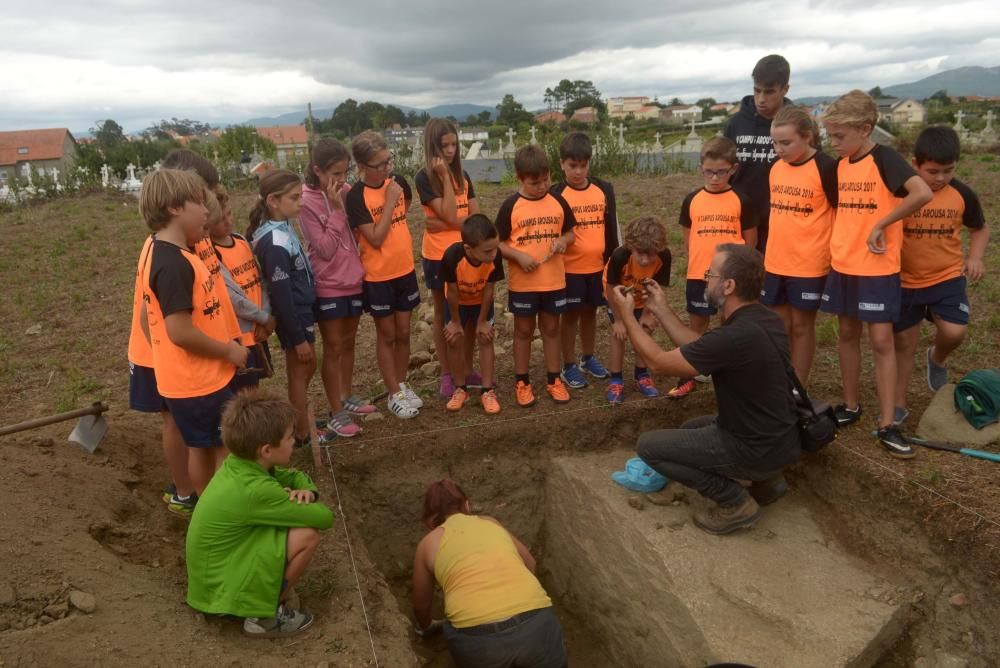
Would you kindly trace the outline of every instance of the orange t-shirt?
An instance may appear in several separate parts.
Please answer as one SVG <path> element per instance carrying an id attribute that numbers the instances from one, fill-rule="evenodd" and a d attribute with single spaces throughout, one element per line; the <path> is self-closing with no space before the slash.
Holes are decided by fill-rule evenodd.
<path id="1" fill-rule="evenodd" d="M 757 226 L 747 197 L 730 188 L 717 194 L 702 188 L 689 194 L 682 203 L 679 222 L 682 227 L 689 228 L 687 278 L 691 279 L 704 280 L 704 274 L 709 268 L 717 246 L 724 243 L 745 244 L 741 231 Z"/>
<path id="2" fill-rule="evenodd" d="M 968 186 L 954 178 L 950 183 L 934 193 L 933 199 L 913 215 L 903 220 L 903 241 L 901 255 L 901 284 L 907 288 L 923 288 L 961 276 L 964 262 L 960 230 L 963 225 L 971 229 L 980 229 L 986 224 L 979 198 Z"/>
<path id="3" fill-rule="evenodd" d="M 405 275 L 414 270 L 412 239 L 406 217 L 407 205 L 412 199 L 412 192 L 406 180 L 397 174 L 393 178 L 404 191 L 393 209 L 390 229 L 381 246 L 376 248 L 357 229 L 366 224 L 377 224 L 381 218 L 384 207 L 389 179 L 385 180 L 380 187 L 372 187 L 359 180 L 349 191 L 345 204 L 349 225 L 355 232 L 359 245 L 362 264 L 365 271 L 364 280 L 370 282 L 388 281 Z"/>
<path id="4" fill-rule="evenodd" d="M 222 263 L 230 273 L 245 295 L 260 309 L 263 305 L 263 287 L 256 259 L 250 245 L 244 237 L 235 233 L 231 235 L 234 243 L 228 247 L 218 244 L 214 246 Z M 241 332 L 242 343 L 247 346 L 255 345 L 254 332 Z"/>
<path id="5" fill-rule="evenodd" d="M 128 360 L 135 365 L 149 368 L 153 368 L 153 354 L 151 346 L 144 333 L 141 326 L 141 311 L 143 307 L 143 294 L 142 283 L 145 267 L 149 260 L 155 235 L 149 235 L 144 242 L 139 257 L 134 285 L 133 306 L 130 335 L 128 345 Z"/>
<path id="6" fill-rule="evenodd" d="M 234 376 L 235 368 L 228 360 L 196 355 L 174 344 L 167 334 L 165 318 L 174 313 L 190 311 L 193 325 L 204 334 L 220 342 L 233 340 L 222 307 L 222 297 L 227 293 L 221 281 L 216 280 L 194 252 L 161 240 L 154 240 L 150 257 L 143 270 L 143 299 L 145 300 L 153 353 L 153 366 L 159 393 L 166 398 L 189 398 L 205 396 L 224 388 Z"/>
<path id="7" fill-rule="evenodd" d="M 886 276 L 900 272 L 900 253 L 902 245 L 902 224 L 892 224 L 885 229 L 886 252 L 879 254 L 873 253 L 868 249 L 867 241 L 876 224 L 898 205 L 900 199 L 906 195 L 905 182 L 916 174 L 910 165 L 894 150 L 877 144 L 869 153 L 856 160 L 841 158 L 838 162 L 838 203 L 831 241 L 831 264 L 833 269 L 843 274 L 858 276 Z"/>
<path id="8" fill-rule="evenodd" d="M 209 237 L 204 237 L 195 244 L 194 251 L 209 271 L 216 283 L 221 286 L 220 295 L 221 312 L 229 330 L 231 339 L 242 339 L 242 334 L 236 313 L 229 297 L 228 291 L 220 274 L 221 262 Z"/>
<path id="9" fill-rule="evenodd" d="M 575 226 L 575 218 L 567 202 L 560 196 L 548 193 L 538 199 L 530 199 L 518 193 L 505 200 L 498 213 L 496 223 L 500 241 L 508 243 L 512 248 L 528 254 L 541 264 L 534 271 L 526 274 L 515 261 L 508 261 L 509 290 L 519 292 L 543 292 L 564 289 L 566 284 L 563 254 L 556 253 L 549 256 L 552 243 Z"/>
<path id="10" fill-rule="evenodd" d="M 590 274 L 601 272 L 612 251 L 618 244 L 618 237 L 616 203 L 613 187 L 606 181 L 591 177 L 586 188 L 577 189 L 565 182 L 553 186 L 552 192 L 563 197 L 569 205 L 574 215 L 576 223 L 574 227 L 575 242 L 567 249 L 564 260 L 566 274 Z"/>
<path id="11" fill-rule="evenodd" d="M 446 249 L 454 243 L 461 241 L 461 231 L 457 229 L 452 229 L 436 232 L 432 232 L 425 229 L 422 240 L 421 249 L 421 254 L 424 259 L 436 261 L 441 260 Z M 442 195 L 436 193 L 425 168 L 417 172 L 414 180 L 426 219 L 438 218 L 436 214 L 428 204 L 435 199 L 441 199 Z M 465 185 L 464 191 L 460 193 L 453 180 L 456 204 L 456 216 L 459 221 L 463 220 L 469 216 L 469 201 L 477 196 L 468 173 L 463 172 Z"/>
<path id="12" fill-rule="evenodd" d="M 791 277 L 822 277 L 830 272 L 830 243 L 837 199 L 837 162 L 819 150 L 810 158 L 801 163 L 793 164 L 780 160 L 772 165 L 769 176 L 770 198 L 769 230 L 764 262 L 765 269 L 772 274 Z"/>
<path id="13" fill-rule="evenodd" d="M 498 252 L 493 263 L 487 263 L 473 264 L 466 255 L 463 242 L 458 242 L 449 247 L 445 252 L 442 260 L 441 277 L 446 286 L 445 292 L 446 296 L 450 293 L 450 286 L 455 284 L 458 294 L 459 305 L 481 305 L 483 301 L 484 291 L 487 284 L 495 282 L 504 278 L 504 273 L 501 256 Z"/>
<path id="14" fill-rule="evenodd" d="M 669 285 L 671 266 L 671 254 L 669 250 L 665 249 L 657 254 L 654 261 L 647 266 L 643 266 L 638 263 L 632 251 L 628 248 L 621 246 L 612 253 L 603 273 L 604 293 L 607 297 L 608 286 L 620 285 L 633 288 L 634 304 L 636 309 L 644 308 L 646 295 L 643 285 L 644 280 L 651 278 L 662 286 Z"/>

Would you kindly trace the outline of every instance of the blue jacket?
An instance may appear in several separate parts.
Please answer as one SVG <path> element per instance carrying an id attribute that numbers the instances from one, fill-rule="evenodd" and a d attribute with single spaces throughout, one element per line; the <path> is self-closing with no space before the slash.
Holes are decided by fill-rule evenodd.
<path id="1" fill-rule="evenodd" d="M 294 232 L 286 221 L 268 221 L 260 226 L 253 235 L 252 246 L 261 268 L 261 273 L 270 298 L 272 312 L 276 320 L 276 327 L 282 341 L 293 347 L 307 340 L 305 327 L 313 321 L 312 310 L 316 298 L 313 275 L 307 256 Z"/>

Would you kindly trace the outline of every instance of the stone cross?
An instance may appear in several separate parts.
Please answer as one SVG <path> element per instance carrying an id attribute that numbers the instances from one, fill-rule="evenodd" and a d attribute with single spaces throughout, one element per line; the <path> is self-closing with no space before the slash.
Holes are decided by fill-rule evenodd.
<path id="1" fill-rule="evenodd" d="M 219 162 L 219 154 L 217 150 L 213 150 L 213 153 L 214 161 L 217 165 Z"/>
<path id="2" fill-rule="evenodd" d="M 537 144 L 536 133 L 536 128 L 535 126 L 531 126 L 529 131 L 531 136 L 530 141 L 531 144 Z"/>
<path id="3" fill-rule="evenodd" d="M 107 188 L 110 182 L 110 167 L 106 164 L 102 164 L 100 171 L 102 184 L 102 187 Z"/>
<path id="4" fill-rule="evenodd" d="M 954 127 L 955 131 L 961 131 L 963 128 L 962 121 L 965 115 L 964 111 L 960 109 L 956 115 L 956 123 Z"/>
<path id="5" fill-rule="evenodd" d="M 985 116 L 986 121 L 986 125 L 984 129 L 985 133 L 991 132 L 992 128 L 992 122 L 995 117 L 994 113 L 992 109 L 990 109 Z"/>
<path id="6" fill-rule="evenodd" d="M 624 127 L 623 123 L 619 123 L 617 128 L 618 132 L 618 144 L 622 149 L 625 145 L 624 136 Z"/>
<path id="7" fill-rule="evenodd" d="M 127 181 L 132 182 L 136 180 L 135 171 L 136 168 L 134 164 L 130 163 L 127 166 Z"/>
<path id="8" fill-rule="evenodd" d="M 50 170 L 51 175 L 53 180 L 57 182 L 58 184 L 59 172 L 58 168 L 54 167 L 53 166 Z"/>
<path id="9" fill-rule="evenodd" d="M 609 134 L 613 139 L 616 127 L 613 121 L 609 124 L 608 131 L 609 129 Z"/>
<path id="10" fill-rule="evenodd" d="M 25 176 L 27 180 L 27 184 L 30 188 L 33 184 L 33 172 L 30 162 L 26 162 L 22 169 Z"/>
<path id="11" fill-rule="evenodd" d="M 689 138 L 693 138 L 697 137 L 697 132 L 696 134 L 695 126 L 696 122 L 694 118 L 692 118 L 691 125 L 691 131 L 688 136 Z"/>
<path id="12" fill-rule="evenodd" d="M 602 140 L 600 135 L 595 136 L 594 149 L 594 154 L 602 154 Z"/>
<path id="13" fill-rule="evenodd" d="M 508 144 L 503 151 L 512 153 L 516 150 L 513 141 L 513 139 L 516 134 L 512 127 L 508 129 L 506 134 L 508 138 Z"/>

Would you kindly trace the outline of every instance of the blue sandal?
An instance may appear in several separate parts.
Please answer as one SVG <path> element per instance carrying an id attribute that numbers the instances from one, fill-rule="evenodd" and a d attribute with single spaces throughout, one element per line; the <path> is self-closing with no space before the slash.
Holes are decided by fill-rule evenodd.
<path id="1" fill-rule="evenodd" d="M 667 479 L 651 468 L 640 458 L 635 457 L 628 460 L 624 471 L 617 471 L 611 474 L 612 480 L 630 490 L 642 493 L 652 493 L 660 490 L 667 485 Z"/>

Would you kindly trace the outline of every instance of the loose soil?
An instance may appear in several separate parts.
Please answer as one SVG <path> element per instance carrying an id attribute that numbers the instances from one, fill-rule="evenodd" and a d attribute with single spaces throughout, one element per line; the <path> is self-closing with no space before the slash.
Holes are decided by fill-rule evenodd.
<path id="1" fill-rule="evenodd" d="M 320 460 L 301 452 L 296 463 L 315 477 L 338 518 L 299 589 L 304 605 L 318 614 L 313 630 L 285 641 L 246 641 L 234 620 L 201 616 L 185 606 L 184 521 L 166 512 L 159 496 L 166 479 L 157 417 L 128 411 L 126 349 L 135 257 L 145 234 L 134 198 L 101 193 L 25 207 L 0 215 L 0 415 L 2 425 L 106 400 L 111 405 L 109 434 L 94 456 L 66 442 L 71 423 L 0 438 L 0 530 L 6 538 L 0 556 L 0 665 L 280 665 L 369 666 L 382 666 L 451 665 L 440 638 L 417 642 L 410 631 L 408 594 L 412 551 L 420 537 L 419 506 L 424 484 L 449 475 L 471 495 L 476 509 L 496 516 L 538 554 L 541 579 L 546 582 L 543 511 L 545 477 L 551 456 L 631 445 L 645 429 L 677 425 L 686 418 L 715 410 L 710 385 L 681 401 L 641 400 L 631 391 L 622 407 L 607 407 L 601 385 L 576 393 L 571 404 L 556 407 L 542 397 L 537 407 L 523 412 L 513 405 L 510 355 L 499 354 L 502 415 L 489 419 L 472 403 L 459 414 L 447 414 L 434 396 L 436 380 L 414 369 L 412 380 L 429 405 L 417 419 L 365 421 L 362 436 L 333 443 Z M 982 667 L 1000 662 L 1000 641 L 992 631 L 1000 609 L 996 582 L 1000 569 L 1000 483 L 993 464 L 929 450 L 904 463 L 887 457 L 871 439 L 869 420 L 845 431 L 830 451 L 805 459 L 790 472 L 795 502 L 809 504 L 826 530 L 899 588 L 879 593 L 887 598 L 906 595 L 913 611 L 910 630 L 880 666 L 933 665 L 940 652 Z M 676 218 L 682 196 L 698 185 L 692 176 L 616 179 L 621 220 L 652 212 L 667 221 L 674 254 L 682 247 Z M 968 343 L 952 357 L 952 377 L 974 368 L 1000 365 L 997 343 L 999 281 L 992 275 L 971 290 L 974 316 Z M 616 665 L 587 630 L 587 601 L 557 600 L 574 666 Z M 839 396 L 835 321 L 821 315 L 813 393 L 833 399 Z M 359 332 L 356 384 L 360 393 L 373 397 L 382 391 L 371 355 L 375 334 L 366 317 Z M 996 219 L 1000 178 L 985 165 L 974 164 L 964 178 L 983 195 L 988 219 Z M 482 210 L 493 213 L 509 191 L 493 185 L 478 188 Z M 919 360 L 910 399 L 915 417 L 929 401 Z M 97 607 L 89 614 L 67 604 L 74 590 L 93 594 Z M 682 299 L 683 261 L 674 264 L 672 296 L 677 307 Z M 498 316 L 498 343 L 509 351 L 510 321 Z M 236 195 L 237 220 L 244 220 L 252 196 Z M 418 241 L 422 214 L 413 206 L 409 217 Z M 314 406 L 324 405 L 318 377 L 313 385 Z M 271 387 L 284 387 L 281 359 Z M 544 379 L 536 357 L 533 380 L 539 388 Z M 870 388 L 861 399 L 871 411 L 876 404 Z M 956 607 L 949 600 L 963 593 L 969 604 Z M 414 354 L 418 348 L 422 326 L 414 325 Z M 871 363 L 867 353 L 863 376 L 870 385 Z M 606 332 L 599 330 L 598 350 L 606 350 Z M 999 266 L 992 250 L 986 266 Z"/>

